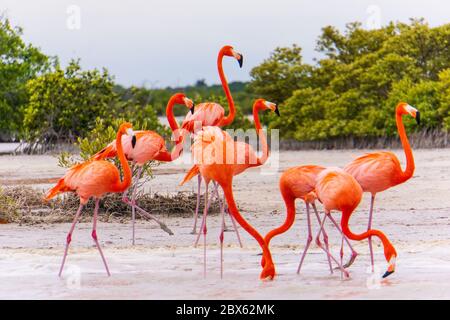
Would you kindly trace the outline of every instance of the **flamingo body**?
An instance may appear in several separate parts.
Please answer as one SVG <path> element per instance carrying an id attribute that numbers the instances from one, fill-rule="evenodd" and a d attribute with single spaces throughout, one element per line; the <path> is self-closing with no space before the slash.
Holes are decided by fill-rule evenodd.
<path id="1" fill-rule="evenodd" d="M 199 129 L 205 126 L 219 126 L 225 114 L 224 108 L 220 104 L 211 102 L 205 102 L 207 103 L 202 103 L 195 106 L 195 110 L 193 114 L 188 113 L 185 118 L 182 124 L 181 128 L 187 130 L 190 132 L 194 132 L 197 128 Z M 199 126 L 196 128 L 195 126 Z"/>

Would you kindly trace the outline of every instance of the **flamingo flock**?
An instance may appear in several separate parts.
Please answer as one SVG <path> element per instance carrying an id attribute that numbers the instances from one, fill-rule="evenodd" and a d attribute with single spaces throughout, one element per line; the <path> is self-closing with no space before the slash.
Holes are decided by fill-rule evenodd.
<path id="1" fill-rule="evenodd" d="M 395 271 L 397 252 L 388 238 L 382 231 L 372 228 L 372 219 L 376 194 L 407 181 L 413 176 L 415 167 L 413 155 L 403 123 L 403 116 L 410 115 L 420 124 L 420 114 L 418 110 L 404 102 L 400 102 L 395 109 L 397 129 L 406 157 L 406 169 L 402 170 L 399 159 L 392 153 L 387 151 L 371 153 L 360 156 L 343 168 L 314 165 L 305 165 L 289 168 L 280 175 L 279 187 L 286 209 L 286 220 L 264 236 L 246 220 L 238 208 L 233 191 L 233 178 L 251 168 L 264 165 L 270 155 L 268 145 L 259 117 L 260 112 L 269 111 L 281 116 L 277 105 L 264 99 L 255 99 L 253 106 L 253 120 L 261 148 L 261 157 L 257 154 L 250 144 L 238 140 L 222 129 L 233 122 L 235 115 L 235 105 L 222 66 L 224 56 L 235 58 L 241 68 L 243 63 L 243 55 L 227 44 L 219 52 L 217 62 L 218 73 L 228 102 L 229 113 L 225 116 L 225 109 L 217 103 L 205 102 L 196 105 L 182 93 L 175 93 L 167 103 L 166 114 L 174 139 L 175 145 L 172 151 L 168 151 L 163 137 L 150 130 L 133 131 L 131 124 L 124 122 L 118 129 L 116 139 L 102 149 L 90 159 L 71 168 L 44 197 L 47 201 L 61 193 L 74 192 L 80 197 L 80 203 L 67 237 L 59 274 L 62 275 L 73 233 L 83 208 L 92 197 L 95 201 L 93 220 L 92 237 L 101 257 L 108 276 L 110 271 L 97 237 L 97 221 L 100 199 L 108 193 L 122 193 L 122 201 L 131 206 L 132 220 L 132 244 L 135 245 L 135 213 L 156 221 L 167 233 L 172 234 L 165 224 L 139 206 L 136 197 L 138 184 L 144 165 L 150 161 L 172 162 L 181 155 L 186 136 L 190 136 L 193 140 L 191 151 L 194 164 L 180 183 L 181 185 L 198 176 L 197 200 L 192 233 L 196 235 L 195 247 L 203 234 L 203 272 L 206 276 L 206 251 L 207 217 L 211 197 L 217 197 L 220 206 L 221 224 L 219 237 L 220 247 L 220 274 L 223 278 L 223 246 L 225 226 L 225 214 L 229 214 L 240 245 L 242 246 L 237 224 L 256 240 L 262 251 L 260 280 L 273 280 L 276 276 L 275 262 L 270 249 L 271 240 L 289 230 L 295 222 L 296 212 L 295 200 L 300 199 L 305 203 L 307 230 L 306 241 L 296 272 L 300 273 L 307 253 L 313 242 L 324 252 L 331 273 L 336 269 L 340 270 L 342 279 L 350 276 L 348 268 L 356 261 L 358 254 L 350 242 L 368 240 L 372 272 L 374 265 L 372 238 L 377 236 L 383 245 L 387 268 L 382 277 L 387 277 Z M 349 226 L 350 218 L 360 203 L 364 192 L 371 193 L 371 199 L 367 230 L 359 234 L 352 232 Z M 339 257 L 335 257 L 331 252 L 325 224 L 326 219 L 330 220 L 341 236 Z M 197 234 L 197 222 L 199 213 L 201 181 L 205 182 L 204 207 L 200 230 Z M 180 127 L 174 116 L 173 109 L 175 105 L 183 105 L 189 110 Z M 317 234 L 313 235 L 311 208 L 319 226 Z M 344 242 L 351 251 L 350 259 L 344 264 Z M 122 172 L 109 160 L 115 157 L 119 159 Z M 322 218 L 316 205 L 319 201 L 323 207 L 324 213 Z M 333 210 L 341 213 L 339 223 L 332 215 Z M 213 194 L 209 194 L 209 184 L 213 183 Z M 132 182 L 132 177 L 135 166 L 138 170 Z M 224 195 L 221 201 L 220 188 Z"/>

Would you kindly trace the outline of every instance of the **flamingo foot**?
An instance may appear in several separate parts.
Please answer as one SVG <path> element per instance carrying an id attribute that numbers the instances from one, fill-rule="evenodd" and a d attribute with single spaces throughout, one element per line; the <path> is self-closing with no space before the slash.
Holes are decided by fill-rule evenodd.
<path id="1" fill-rule="evenodd" d="M 353 264 L 356 259 L 358 255 L 359 254 L 355 251 L 356 252 L 352 252 L 352 254 L 349 260 L 346 264 L 343 265 L 343 268 L 348 268 Z"/>

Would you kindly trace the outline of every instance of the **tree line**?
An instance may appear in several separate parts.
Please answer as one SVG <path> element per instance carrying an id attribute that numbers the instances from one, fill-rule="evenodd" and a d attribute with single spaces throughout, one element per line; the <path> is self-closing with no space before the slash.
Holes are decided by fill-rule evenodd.
<path id="1" fill-rule="evenodd" d="M 412 20 L 408 23 L 393 22 L 379 29 L 365 30 L 359 22 L 349 23 L 343 32 L 331 26 L 324 27 L 317 41 L 316 50 L 321 58 L 310 64 L 303 62 L 301 46 L 295 45 L 275 49 L 266 60 L 251 70 L 249 82 L 231 82 L 230 86 L 238 111 L 232 127 L 247 128 L 251 126 L 246 115 L 251 113 L 252 102 L 258 96 L 280 104 L 281 118 L 265 115 L 264 123 L 268 123 L 270 128 L 280 128 L 281 138 L 302 141 L 324 141 L 337 138 L 391 137 L 396 133 L 394 109 L 398 101 L 403 100 L 417 107 L 422 113 L 423 124 L 419 129 L 409 120 L 405 121 L 408 130 L 437 130 L 447 132 L 450 128 L 450 23 L 432 28 L 424 20 Z M 56 57 L 48 56 L 38 48 L 23 41 L 21 27 L 12 27 L 7 18 L 0 17 L 0 141 L 22 140 L 33 146 L 37 146 L 89 137 L 90 132 L 95 129 L 100 132 L 99 123 L 106 129 L 122 118 L 167 135 L 168 129 L 159 123 L 157 116 L 164 114 L 166 104 L 171 94 L 178 91 L 184 92 L 196 102 L 215 101 L 227 106 L 221 85 L 207 85 L 203 79 L 190 86 L 175 88 L 124 87 L 116 83 L 113 76 L 105 69 L 82 70 L 79 60 L 73 60 L 63 69 Z M 175 115 L 185 115 L 185 110 L 180 108 Z"/>

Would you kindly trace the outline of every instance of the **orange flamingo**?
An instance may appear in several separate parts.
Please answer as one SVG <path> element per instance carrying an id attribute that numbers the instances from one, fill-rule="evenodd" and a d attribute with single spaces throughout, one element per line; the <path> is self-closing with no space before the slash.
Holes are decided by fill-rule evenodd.
<path id="1" fill-rule="evenodd" d="M 297 273 L 299 274 L 305 257 L 312 241 L 312 233 L 310 213 L 310 206 L 312 206 L 319 225 L 321 220 L 315 204 L 317 197 L 314 191 L 317 177 L 326 167 L 314 165 L 305 165 L 287 169 L 281 176 L 279 184 L 280 190 L 287 209 L 286 221 L 279 227 L 272 230 L 264 237 L 268 247 L 272 238 L 289 230 L 294 222 L 296 213 L 295 200 L 300 199 L 304 201 L 306 206 L 308 234 L 307 241 L 298 266 Z M 325 243 L 325 248 L 323 248 L 320 242 L 316 244 L 326 252 L 329 251 L 328 236 L 323 229 L 323 239 Z M 357 255 L 357 254 L 346 237 L 345 239 L 352 252 L 350 259 L 346 266 L 350 266 Z M 327 253 L 327 256 L 330 272 L 333 273 L 330 256 Z M 263 258 L 261 264 L 264 266 L 265 262 Z M 340 231 L 340 227 L 336 224 L 337 229 Z"/>
<path id="2" fill-rule="evenodd" d="M 344 170 L 352 175 L 358 181 L 361 186 L 363 191 L 371 193 L 371 200 L 369 216 L 368 229 L 371 229 L 374 204 L 375 197 L 377 193 L 385 190 L 409 180 L 413 175 L 415 168 L 413 154 L 406 134 L 404 125 L 402 120 L 402 116 L 408 114 L 416 119 L 417 124 L 420 124 L 420 111 L 404 102 L 400 102 L 396 108 L 396 123 L 398 132 L 406 157 L 406 168 L 403 172 L 399 160 L 392 152 L 378 152 L 366 154 L 357 158 L 345 167 Z M 374 261 L 371 237 L 369 237 L 369 246 L 371 259 L 372 271 L 374 267 Z"/>
<path id="3" fill-rule="evenodd" d="M 149 130 L 143 131 L 136 131 L 134 143 L 130 137 L 126 136 L 122 136 L 122 144 L 126 158 L 138 166 L 138 170 L 132 190 L 132 197 L 131 201 L 127 198 L 128 189 L 124 192 L 122 200 L 132 207 L 132 244 L 135 244 L 135 211 L 137 208 L 140 214 L 154 220 L 160 225 L 163 230 L 172 235 L 172 231 L 162 222 L 136 204 L 136 194 L 138 183 L 142 173 L 143 166 L 149 161 L 154 160 L 168 162 L 176 160 L 180 155 L 182 151 L 183 136 L 180 131 L 179 126 L 175 118 L 173 110 L 175 104 L 183 104 L 193 112 L 194 108 L 193 102 L 181 93 L 175 93 L 169 100 L 166 109 L 166 115 L 171 129 L 174 135 L 176 143 L 175 148 L 169 153 L 166 148 L 164 139 L 158 133 Z M 115 140 L 92 157 L 96 160 L 116 157 L 117 153 L 116 142 Z"/>
<path id="4" fill-rule="evenodd" d="M 249 233 L 257 240 L 263 251 L 263 256 L 266 262 L 260 277 L 264 279 L 268 278 L 272 279 L 275 275 L 275 269 L 270 252 L 267 245 L 262 237 L 241 215 L 237 207 L 233 196 L 232 187 L 232 181 L 234 176 L 242 172 L 248 168 L 263 165 L 267 159 L 268 155 L 268 149 L 266 140 L 259 121 L 258 112 L 261 110 L 271 110 L 279 114 L 277 106 L 273 103 L 261 99 L 257 99 L 254 104 L 253 111 L 255 121 L 255 125 L 262 145 L 263 153 L 262 157 L 258 158 L 250 145 L 242 142 L 235 142 L 233 138 L 219 128 L 211 126 L 205 127 L 196 135 L 192 149 L 194 158 L 197 163 L 190 171 L 181 183 L 181 185 L 199 173 L 206 182 L 205 204 L 201 230 L 203 231 L 204 239 L 204 275 L 206 275 L 206 234 L 207 232 L 206 223 L 208 196 L 208 185 L 211 180 L 215 181 L 220 185 L 224 192 L 226 201 L 231 214 L 245 230 Z M 222 226 L 219 239 L 221 246 L 221 278 L 223 275 L 223 234 L 224 216 L 222 210 Z"/>
<path id="5" fill-rule="evenodd" d="M 395 271 L 395 263 L 397 255 L 396 250 L 385 235 L 381 231 L 371 229 L 361 234 L 355 234 L 350 230 L 348 225 L 350 217 L 361 201 L 363 191 L 360 185 L 353 176 L 341 169 L 337 168 L 328 168 L 320 173 L 317 178 L 315 190 L 318 198 L 324 206 L 326 213 L 321 223 L 320 229 L 317 238 L 318 238 L 323 229 L 325 220 L 328 216 L 336 225 L 336 223 L 331 215 L 331 210 L 337 210 L 342 212 L 341 225 L 342 231 L 341 254 L 341 259 L 340 263 L 328 252 L 329 256 L 337 263 L 341 270 L 342 274 L 348 276 L 348 272 L 342 267 L 342 250 L 344 235 L 350 239 L 360 241 L 375 235 L 383 242 L 385 258 L 388 263 L 387 271 L 384 273 L 383 278 L 387 277 Z"/>
<path id="6" fill-rule="evenodd" d="M 207 102 L 199 104 L 195 106 L 195 112 L 192 114 L 188 114 L 182 124 L 182 128 L 194 133 L 199 130 L 204 126 L 217 126 L 221 127 L 229 125 L 233 122 L 235 115 L 235 105 L 222 67 L 223 57 L 226 56 L 234 57 L 238 62 L 240 67 L 242 67 L 243 61 L 243 54 L 236 52 L 232 46 L 226 45 L 220 49 L 217 60 L 217 67 L 222 86 L 225 92 L 229 108 L 229 113 L 226 117 L 224 109 L 220 104 L 212 102 Z M 200 202 L 201 177 L 199 174 L 198 178 L 197 197 L 197 201 L 194 219 L 194 224 L 192 234 L 196 234 L 199 207 Z M 217 186 L 214 182 L 214 188 L 215 196 L 220 200 L 217 190 Z"/>
<path id="7" fill-rule="evenodd" d="M 116 141 L 118 158 L 123 169 L 123 179 L 121 182 L 119 170 L 115 165 L 108 161 L 102 160 L 97 161 L 93 160 L 89 160 L 71 167 L 65 175 L 58 182 L 53 188 L 49 190 L 45 197 L 46 201 L 63 192 L 76 192 L 80 199 L 80 205 L 75 216 L 71 227 L 66 239 L 66 244 L 63 258 L 59 273 L 61 277 L 65 262 L 74 229 L 83 208 L 91 197 L 95 197 L 95 206 L 93 220 L 92 236 L 103 261 L 108 276 L 110 276 L 110 272 L 105 258 L 99 244 L 96 229 L 99 204 L 100 199 L 107 193 L 116 193 L 123 192 L 130 186 L 131 180 L 131 170 L 125 157 L 122 146 L 122 137 L 125 133 L 129 135 L 131 139 L 135 139 L 131 124 L 129 123 L 123 123 L 118 130 Z"/>

